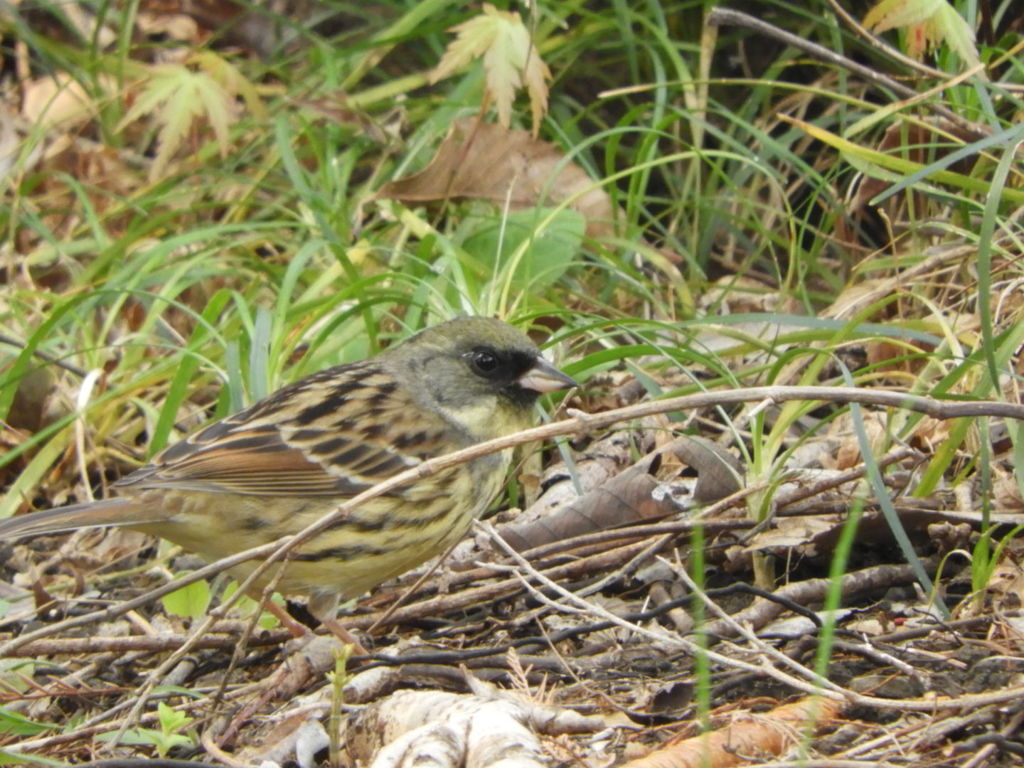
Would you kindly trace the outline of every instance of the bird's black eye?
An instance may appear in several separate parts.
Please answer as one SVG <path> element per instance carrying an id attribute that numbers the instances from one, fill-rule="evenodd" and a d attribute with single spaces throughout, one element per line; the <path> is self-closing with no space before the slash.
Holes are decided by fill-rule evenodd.
<path id="1" fill-rule="evenodd" d="M 498 355 L 492 350 L 487 348 L 478 348 L 468 353 L 466 356 L 474 372 L 486 378 L 492 378 L 499 374 L 502 368 L 502 362 Z"/>

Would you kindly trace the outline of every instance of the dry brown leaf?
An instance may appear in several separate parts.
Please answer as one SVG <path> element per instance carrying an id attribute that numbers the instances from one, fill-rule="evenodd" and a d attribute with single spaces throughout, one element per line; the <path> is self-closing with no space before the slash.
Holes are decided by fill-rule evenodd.
<path id="1" fill-rule="evenodd" d="M 596 732 L 607 726 L 599 716 L 586 717 L 571 710 L 556 708 L 470 682 L 474 695 L 458 694 L 432 690 L 403 690 L 362 709 L 346 723 L 345 741 L 349 755 L 357 763 L 378 768 L 400 768 L 428 763 L 438 767 L 486 768 L 500 765 L 539 768 L 548 764 L 536 732 L 547 734 Z"/>
<path id="2" fill-rule="evenodd" d="M 738 459 L 721 446 L 713 441 L 699 436 L 683 436 L 673 441 L 668 447 L 669 451 L 685 465 L 697 474 L 697 481 L 693 491 L 694 500 L 701 503 L 713 503 L 743 489 L 743 469 Z"/>
<path id="3" fill-rule="evenodd" d="M 928 524 L 927 529 L 928 538 L 935 546 L 938 552 L 946 554 L 958 550 L 970 550 L 970 539 L 973 532 L 972 526 L 967 522 L 956 523 L 945 520 Z"/>
<path id="4" fill-rule="evenodd" d="M 1005 555 L 993 571 L 986 587 L 993 608 L 1000 612 L 1020 609 L 1024 603 L 1024 569 L 1011 557 Z"/>
<path id="5" fill-rule="evenodd" d="M 452 198 L 482 199 L 512 210 L 522 210 L 542 205 L 556 205 L 564 203 L 584 216 L 587 222 L 586 233 L 595 238 L 612 236 L 615 217 L 611 197 L 575 163 L 567 162 L 564 153 L 553 144 L 535 139 L 526 131 L 507 129 L 499 125 L 469 119 L 456 122 L 428 165 L 419 173 L 389 182 L 378 191 L 377 197 L 395 199 L 407 204 L 443 201 Z"/>
<path id="6" fill-rule="evenodd" d="M 830 425 L 828 433 L 829 438 L 838 440 L 838 447 L 834 456 L 822 455 L 821 464 L 824 468 L 843 470 L 859 466 L 863 461 L 859 442 L 849 414 L 843 414 Z M 873 452 L 877 453 L 888 438 L 887 416 L 883 413 L 869 412 L 863 415 L 864 426 Z"/>
<path id="7" fill-rule="evenodd" d="M 1024 509 L 1024 499 L 1022 499 L 1020 487 L 1014 474 L 1004 469 L 997 464 L 993 464 L 994 473 L 993 496 L 999 508 L 1005 511 L 1019 511 Z"/>
<path id="8" fill-rule="evenodd" d="M 708 503 L 728 496 L 741 488 L 741 471 L 736 458 L 711 441 L 693 436 L 683 436 L 656 450 L 598 486 L 556 508 L 535 505 L 530 511 L 544 510 L 543 514 L 524 517 L 498 528 L 501 538 L 520 552 L 557 541 L 569 542 L 573 538 L 597 531 L 658 520 L 679 512 L 681 504 Z M 696 474 L 696 480 L 686 483 L 686 494 L 677 494 L 673 480 L 677 479 L 682 467 L 686 467 L 689 474 Z M 669 477 L 668 484 L 663 484 L 659 477 Z"/>
<path id="9" fill-rule="evenodd" d="M 21 147 L 21 141 L 15 126 L 15 117 L 14 110 L 0 100 L 0 185 L 6 186 L 6 182 L 11 172 L 15 167 Z"/>
<path id="10" fill-rule="evenodd" d="M 35 78 L 24 83 L 21 110 L 22 117 L 32 125 L 40 125 L 47 128 L 60 127 L 66 129 L 86 122 L 96 114 L 97 106 L 91 96 L 79 82 L 66 73 L 58 72 L 53 75 Z"/>
<path id="11" fill-rule="evenodd" d="M 927 453 L 933 453 L 949 436 L 949 423 L 925 416 L 918 423 L 914 430 L 911 443 Z"/>
<path id="12" fill-rule="evenodd" d="M 911 374 L 919 370 L 926 364 L 922 357 L 914 358 L 907 357 L 910 352 L 905 345 L 882 339 L 867 340 L 865 347 L 867 362 L 875 370 Z"/>
<path id="13" fill-rule="evenodd" d="M 652 494 L 659 484 L 650 472 L 651 458 L 647 458 L 616 476 L 603 485 L 562 508 L 555 513 L 530 522 L 504 525 L 499 527 L 500 536 L 517 551 L 523 551 L 556 541 L 567 541 L 578 536 L 627 524 L 663 518 L 678 510 L 670 500 L 656 500 Z"/>
<path id="14" fill-rule="evenodd" d="M 741 715 L 737 713 L 729 724 L 724 727 L 657 750 L 642 758 L 625 763 L 625 768 L 685 768 L 703 766 L 722 768 L 747 764 L 763 756 L 779 756 L 787 749 L 797 744 L 809 721 L 819 723 L 836 718 L 841 712 L 842 704 L 832 699 L 808 697 L 798 701 L 777 707 L 769 713 Z"/>
<path id="15" fill-rule="evenodd" d="M 831 534 L 843 525 L 844 517 L 840 515 L 820 515 L 816 516 L 807 516 L 778 518 L 773 526 L 754 535 L 741 551 L 747 552 L 764 551 L 780 552 L 791 549 L 800 549 L 809 556 L 816 554 L 814 550 L 814 540 L 826 534 Z"/>
<path id="16" fill-rule="evenodd" d="M 138 31 L 148 38 L 162 37 L 171 40 L 190 45 L 201 45 L 201 35 L 198 23 L 195 19 L 183 13 L 157 13 L 140 11 L 135 19 Z"/>
<path id="17" fill-rule="evenodd" d="M 550 465 L 539 480 L 538 486 L 543 490 L 537 499 L 530 503 L 516 519 L 521 523 L 542 518 L 575 501 L 583 494 L 588 493 L 602 486 L 633 463 L 637 454 L 647 455 L 655 446 L 655 431 L 647 424 L 635 426 L 631 433 L 614 432 L 587 446 L 584 451 L 574 455 L 571 469 L 563 460 Z"/>
<path id="18" fill-rule="evenodd" d="M 169 39 L 195 46 L 212 37 L 214 47 L 239 46 L 265 57 L 288 40 L 287 29 L 293 25 L 309 30 L 314 18 L 322 18 L 325 5 L 317 0 L 290 0 L 272 5 L 260 2 L 239 2 L 235 0 L 142 0 L 136 22 L 137 32 L 152 37 L 165 33 Z M 370 15 L 372 10 L 364 5 L 360 10 Z"/>

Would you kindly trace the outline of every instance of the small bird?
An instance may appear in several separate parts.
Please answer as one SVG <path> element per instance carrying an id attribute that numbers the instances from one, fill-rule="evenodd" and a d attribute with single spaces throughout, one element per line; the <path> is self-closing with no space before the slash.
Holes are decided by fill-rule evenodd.
<path id="1" fill-rule="evenodd" d="M 358 493 L 428 459 L 532 426 L 537 396 L 577 385 L 575 381 L 550 364 L 526 336 L 501 320 L 466 316 L 427 329 L 372 358 L 323 370 L 284 387 L 259 402 L 163 450 L 151 462 L 115 483 L 115 498 L 28 514 L 0 522 L 0 539 L 100 526 L 123 526 L 165 538 L 211 561 L 295 534 Z M 484 513 L 502 488 L 511 450 L 474 459 L 374 498 L 294 550 L 275 588 L 286 595 L 308 595 L 310 612 L 337 633 L 335 617 L 340 600 L 348 600 L 442 552 L 465 535 L 473 520 Z M 245 578 L 257 565 L 252 560 L 232 569 L 237 578 Z M 272 567 L 254 587 L 262 590 L 276 574 Z"/>

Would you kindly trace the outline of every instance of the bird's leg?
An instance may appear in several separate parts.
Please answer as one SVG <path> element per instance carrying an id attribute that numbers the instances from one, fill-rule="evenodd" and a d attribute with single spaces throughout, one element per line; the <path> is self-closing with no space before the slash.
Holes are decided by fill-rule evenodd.
<path id="1" fill-rule="evenodd" d="M 339 599 L 336 593 L 318 593 L 314 592 L 310 597 L 308 604 L 309 611 L 334 635 L 343 642 L 352 646 L 355 655 L 369 655 L 369 653 L 355 636 L 345 628 L 337 618 Z"/>
<path id="2" fill-rule="evenodd" d="M 320 618 L 321 623 L 336 637 L 346 644 L 352 645 L 353 654 L 367 656 L 370 652 L 366 650 L 357 638 L 346 629 L 338 619 L 334 618 Z"/>
<path id="3" fill-rule="evenodd" d="M 314 633 L 306 626 L 292 617 L 285 608 L 272 602 L 268 601 L 265 607 L 267 611 L 274 615 L 289 632 L 297 639 L 310 639 Z M 324 617 L 314 614 L 324 627 L 344 643 L 352 646 L 355 655 L 369 655 L 368 651 L 364 648 L 357 638 L 348 631 L 336 618 Z"/>
<path id="4" fill-rule="evenodd" d="M 309 628 L 291 616 L 285 607 L 279 605 L 268 599 L 263 607 L 270 613 L 277 618 L 284 628 L 288 630 L 295 638 L 309 637 L 312 633 Z"/>

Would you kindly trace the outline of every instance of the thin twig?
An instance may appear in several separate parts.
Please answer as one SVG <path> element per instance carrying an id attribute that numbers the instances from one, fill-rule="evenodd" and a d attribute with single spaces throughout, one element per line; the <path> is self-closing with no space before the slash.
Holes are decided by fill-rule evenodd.
<path id="1" fill-rule="evenodd" d="M 836 0 L 826 0 L 838 17 L 860 37 L 873 47 L 885 55 L 903 65 L 924 75 L 938 79 L 944 79 L 948 77 L 947 73 L 929 66 L 906 55 L 871 33 Z"/>
<path id="2" fill-rule="evenodd" d="M 18 649 L 11 655 L 20 657 L 111 653 L 150 653 L 175 650 L 188 641 L 188 636 L 180 633 L 171 633 L 152 636 L 94 636 L 36 640 Z M 232 649 L 239 645 L 239 633 L 227 634 L 207 634 L 192 643 L 193 650 Z M 284 630 L 277 630 L 249 639 L 249 646 L 268 646 L 277 645 L 292 638 L 292 634 Z"/>
<path id="3" fill-rule="evenodd" d="M 474 524 L 485 533 L 515 561 L 525 573 L 566 600 L 571 605 L 570 612 L 587 612 L 657 642 L 676 646 L 694 654 L 702 654 L 707 658 L 725 666 L 763 674 L 803 692 L 833 698 L 844 699 L 852 704 L 906 712 L 938 712 L 949 709 L 966 709 L 1003 704 L 1024 698 L 1024 685 L 999 690 L 944 699 L 885 699 L 861 694 L 828 682 L 829 688 L 823 688 L 787 674 L 767 664 L 759 665 L 731 658 L 701 647 L 685 638 L 668 632 L 657 633 L 621 618 L 602 607 L 584 600 L 537 571 L 497 534 L 494 528 L 485 522 L 478 521 Z M 566 610 L 568 606 L 557 603 L 529 584 L 525 576 L 520 573 L 520 578 L 535 597 L 559 610 Z M 820 680 L 811 670 L 805 672 Z"/>
<path id="4" fill-rule="evenodd" d="M 878 87 L 885 88 L 904 98 L 915 99 L 921 95 L 917 91 L 891 78 L 834 51 L 747 14 L 729 8 L 713 8 L 707 14 L 706 23 L 719 26 L 728 25 L 743 27 L 775 39 L 828 63 L 840 67 L 861 77 Z M 983 128 L 967 120 L 941 104 L 932 103 L 928 106 L 935 112 L 959 127 L 973 134 L 984 135 Z"/>
<path id="5" fill-rule="evenodd" d="M 567 604 L 556 603 L 530 584 L 524 575 L 519 575 L 524 584 L 539 601 L 546 602 L 559 611 L 589 614 L 611 622 L 632 632 L 651 639 L 660 644 L 667 644 L 684 650 L 694 655 L 701 654 L 727 668 L 738 668 L 750 672 L 765 674 L 797 690 L 810 694 L 819 694 L 826 697 L 842 699 L 841 695 L 791 676 L 777 669 L 730 658 L 711 650 L 699 647 L 696 643 L 678 635 L 665 632 L 655 632 L 637 624 L 624 620 L 601 606 L 588 602 L 537 571 L 510 546 L 500 536 L 488 523 L 477 521 L 475 525 L 485 533 L 518 564 L 525 573 L 566 600 Z"/>
<path id="6" fill-rule="evenodd" d="M 45 362 L 53 364 L 70 372 L 80 377 L 86 377 L 86 371 L 70 363 L 68 363 L 54 355 L 36 348 L 32 350 L 32 354 Z M 24 350 L 26 346 L 25 342 L 19 340 L 1 333 L 0 334 L 0 344 L 5 344 L 19 349 Z"/>

